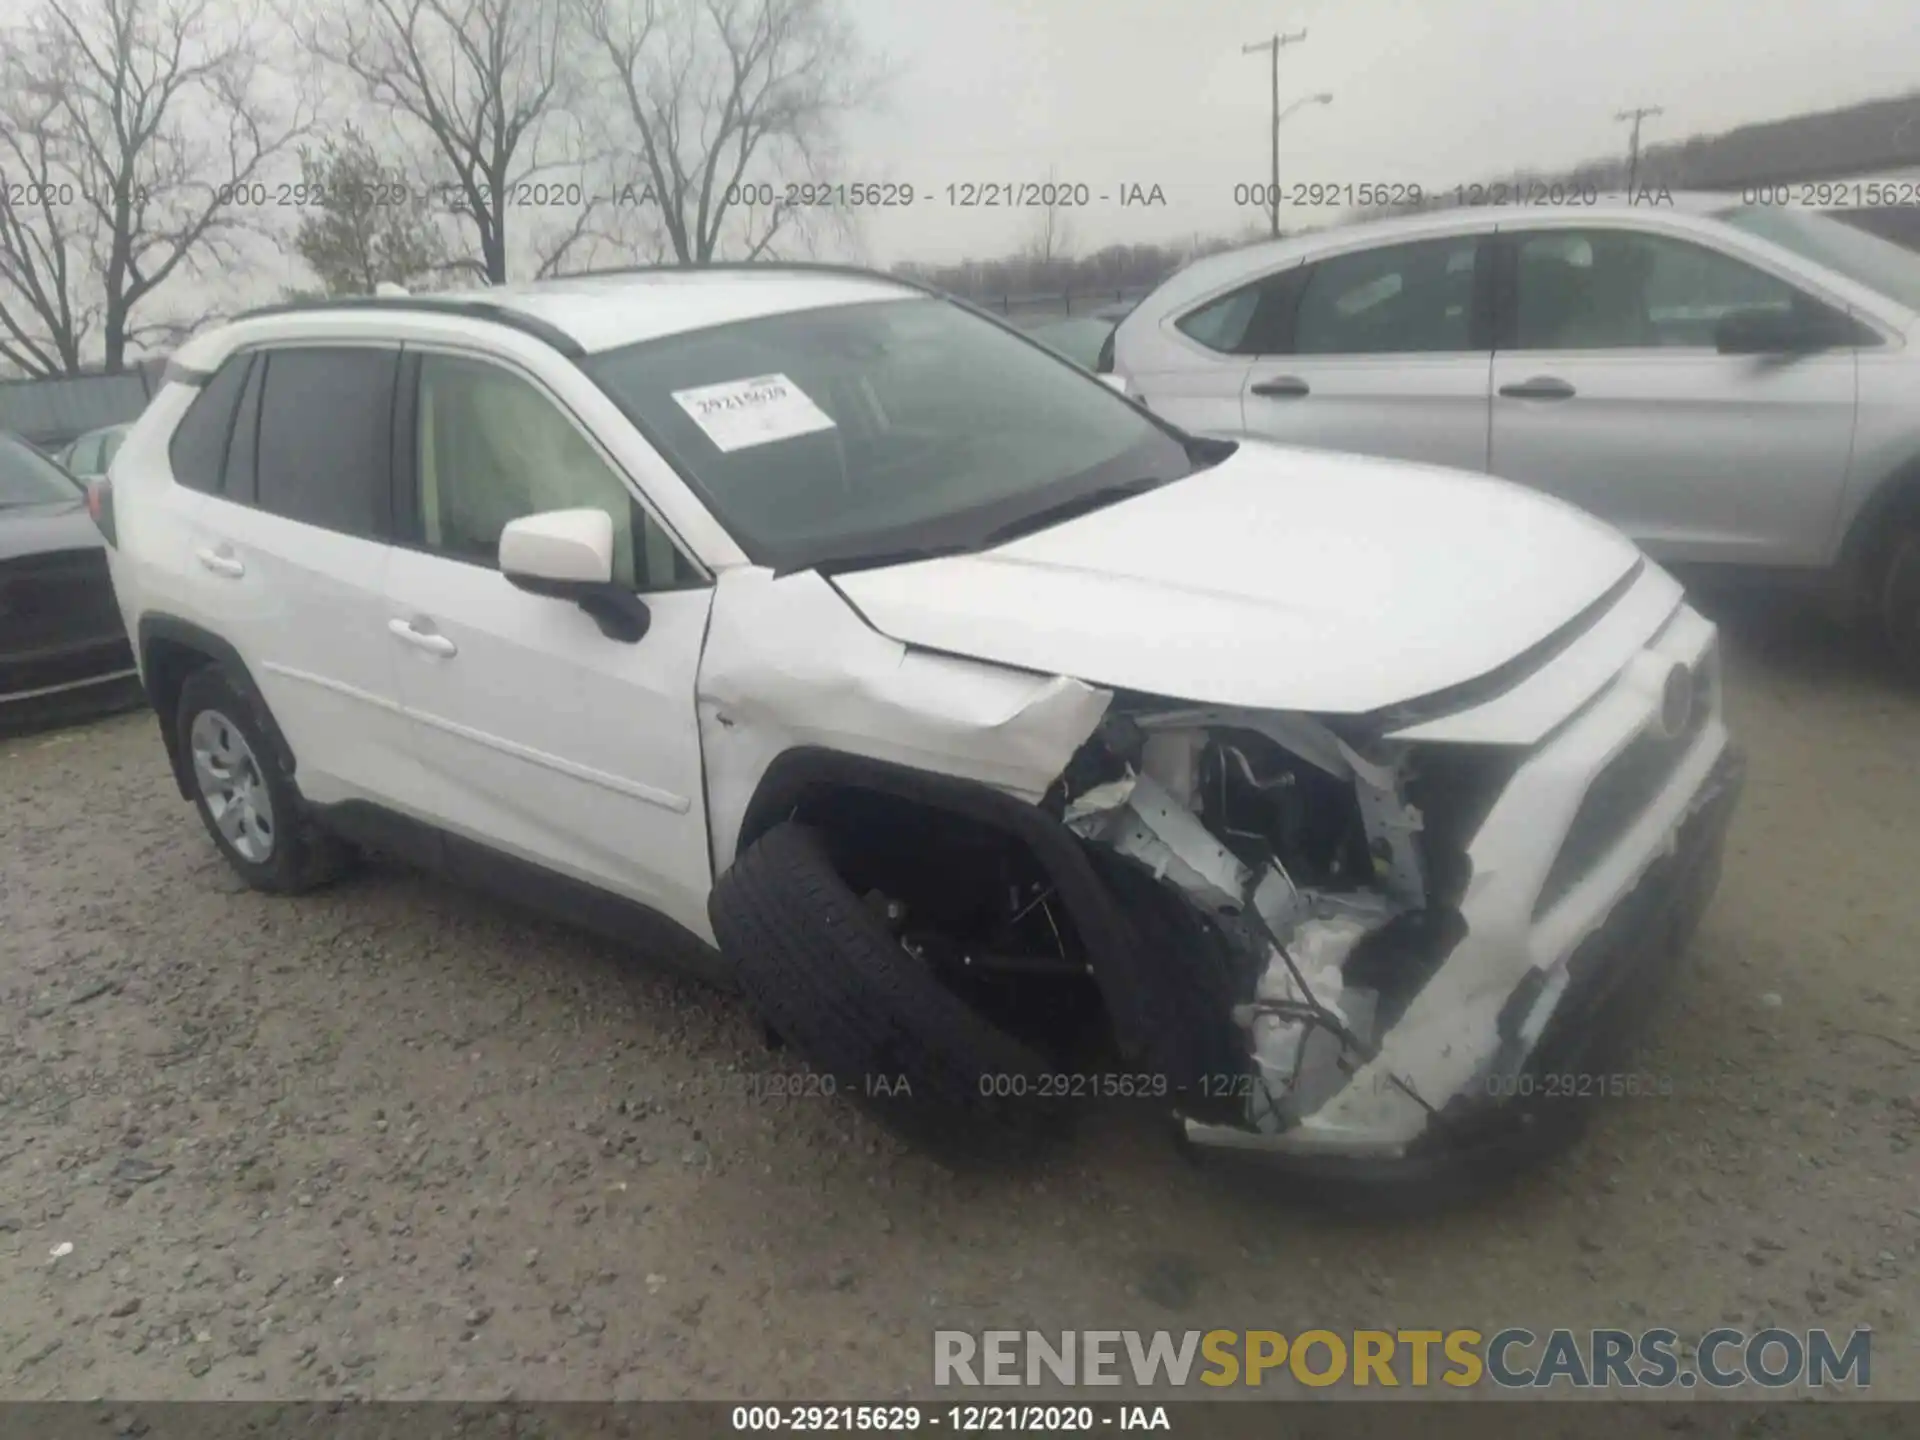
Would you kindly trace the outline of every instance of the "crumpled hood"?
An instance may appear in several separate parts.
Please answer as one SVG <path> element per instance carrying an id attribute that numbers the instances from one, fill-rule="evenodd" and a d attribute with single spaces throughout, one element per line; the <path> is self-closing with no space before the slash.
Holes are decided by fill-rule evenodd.
<path id="1" fill-rule="evenodd" d="M 1352 715 L 1402 703 L 1485 675 L 1539 642 L 1598 600 L 1637 564 L 1640 552 L 1620 534 L 1573 507 L 1501 480 L 1435 467 L 1249 442 L 1210 470 L 991 550 L 838 575 L 834 582 L 876 629 L 901 642 L 1099 684 L 1214 705 Z"/>

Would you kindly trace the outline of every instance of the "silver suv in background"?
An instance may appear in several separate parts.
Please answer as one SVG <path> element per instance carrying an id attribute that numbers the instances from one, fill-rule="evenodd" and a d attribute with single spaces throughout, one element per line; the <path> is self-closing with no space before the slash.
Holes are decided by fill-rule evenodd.
<path id="1" fill-rule="evenodd" d="M 1870 616 L 1908 672 L 1920 673 L 1920 256 L 1818 213 L 1730 203 L 1726 197 L 1680 196 L 1671 203 L 1544 209 L 1465 209 L 1334 229 L 1209 257 L 1172 276 L 1118 326 L 1107 369 L 1150 409 L 1191 430 L 1415 460 L 1497 475 L 1548 491 L 1609 520 L 1660 562 L 1747 567 L 1822 581 L 1852 614 Z"/>

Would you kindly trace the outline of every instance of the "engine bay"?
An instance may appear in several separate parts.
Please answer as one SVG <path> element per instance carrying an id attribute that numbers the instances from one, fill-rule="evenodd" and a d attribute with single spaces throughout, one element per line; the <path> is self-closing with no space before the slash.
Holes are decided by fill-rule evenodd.
<path id="1" fill-rule="evenodd" d="M 1366 754 L 1317 722 L 1302 717 L 1225 711 L 1136 709 L 1117 705 L 1061 778 L 1061 820 L 1074 834 L 1138 865 L 1191 901 L 1195 920 L 1221 935 L 1235 960 L 1231 1020 L 1245 1053 L 1249 1079 L 1237 1122 L 1265 1135 L 1290 1129 L 1336 1094 L 1377 1051 L 1380 1037 L 1443 958 L 1458 925 L 1434 925 L 1427 888 L 1422 814 L 1403 794 L 1406 753 Z"/>

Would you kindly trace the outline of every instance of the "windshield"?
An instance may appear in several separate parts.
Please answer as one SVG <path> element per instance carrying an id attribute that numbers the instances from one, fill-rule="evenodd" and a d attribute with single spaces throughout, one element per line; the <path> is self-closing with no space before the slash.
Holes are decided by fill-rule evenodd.
<path id="1" fill-rule="evenodd" d="M 1778 245 L 1915 310 L 1920 312 L 1920 255 L 1844 222 L 1813 212 L 1766 206 L 1743 206 L 1719 212 L 1716 218 L 1758 238 Z"/>
<path id="2" fill-rule="evenodd" d="M 75 482 L 52 461 L 26 443 L 13 436 L 0 434 L 0 509 L 76 500 L 80 491 Z"/>
<path id="3" fill-rule="evenodd" d="M 912 552 L 977 548 L 1029 518 L 1110 490 L 1178 479 L 1196 468 L 1184 444 L 1090 376 L 963 308 L 928 296 L 789 312 L 644 342 L 583 361 L 600 385 L 676 464 L 751 559 L 783 570 L 908 558 Z"/>

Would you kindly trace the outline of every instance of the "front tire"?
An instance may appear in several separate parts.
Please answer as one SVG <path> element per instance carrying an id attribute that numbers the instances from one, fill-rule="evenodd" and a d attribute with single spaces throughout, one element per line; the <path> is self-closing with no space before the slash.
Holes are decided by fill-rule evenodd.
<path id="1" fill-rule="evenodd" d="M 312 889 L 339 876 L 350 855 L 344 843 L 324 832 L 299 794 L 264 706 L 250 684 L 236 680 L 215 664 L 191 673 L 182 687 L 175 718 L 175 737 L 191 773 L 194 804 L 217 848 L 249 887 L 269 893 L 292 894 Z"/>
<path id="2" fill-rule="evenodd" d="M 1023 1150 L 1059 1130 L 1059 1115 L 1043 1096 L 1047 1063 L 1039 1054 L 989 1022 L 937 979 L 927 964 L 910 953 L 837 873 L 819 833 L 790 821 L 772 828 L 740 856 L 716 884 L 708 908 L 722 951 L 734 963 L 743 990 L 771 1031 L 835 1081 L 836 1093 L 851 1097 L 909 1139 L 956 1161 Z"/>

